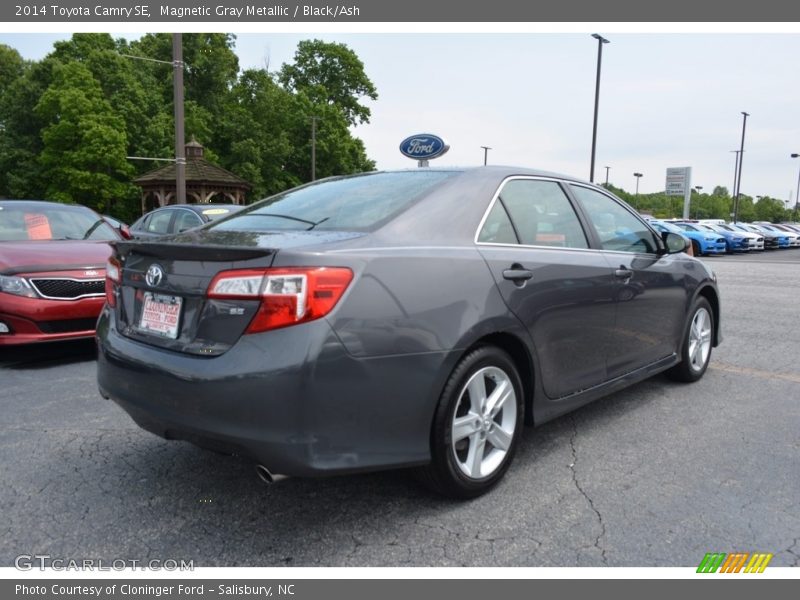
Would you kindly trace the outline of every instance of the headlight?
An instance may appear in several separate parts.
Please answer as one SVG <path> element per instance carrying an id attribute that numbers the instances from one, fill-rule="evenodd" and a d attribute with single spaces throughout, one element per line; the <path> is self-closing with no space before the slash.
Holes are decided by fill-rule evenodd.
<path id="1" fill-rule="evenodd" d="M 4 276 L 0 275 L 0 291 L 3 292 L 19 296 L 34 298 L 39 297 L 33 289 L 28 282 L 24 278 L 13 276 Z"/>

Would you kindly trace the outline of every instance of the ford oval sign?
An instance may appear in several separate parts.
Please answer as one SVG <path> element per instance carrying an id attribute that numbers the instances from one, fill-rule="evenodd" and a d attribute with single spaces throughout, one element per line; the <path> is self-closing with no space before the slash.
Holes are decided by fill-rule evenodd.
<path id="1" fill-rule="evenodd" d="M 436 158 L 446 153 L 449 149 L 449 145 L 441 138 L 432 134 L 418 134 L 409 137 L 403 140 L 400 145 L 400 150 L 403 155 L 409 158 L 421 161 L 424 161 Z"/>

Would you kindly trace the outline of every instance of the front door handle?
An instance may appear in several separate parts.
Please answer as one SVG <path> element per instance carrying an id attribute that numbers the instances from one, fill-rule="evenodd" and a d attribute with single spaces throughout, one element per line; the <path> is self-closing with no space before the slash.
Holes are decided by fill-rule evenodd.
<path id="1" fill-rule="evenodd" d="M 513 264 L 510 269 L 503 270 L 503 278 L 517 283 L 521 283 L 531 279 L 533 276 L 533 272 L 524 268 L 518 264 Z"/>
<path id="2" fill-rule="evenodd" d="M 634 274 L 632 270 L 622 267 L 615 270 L 615 277 L 622 279 L 627 279 L 631 278 Z"/>

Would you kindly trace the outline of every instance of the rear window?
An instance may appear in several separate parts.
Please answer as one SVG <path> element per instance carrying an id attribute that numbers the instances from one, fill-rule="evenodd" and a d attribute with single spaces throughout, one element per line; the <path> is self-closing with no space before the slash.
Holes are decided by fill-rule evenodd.
<path id="1" fill-rule="evenodd" d="M 21 205 L 5 204 L 0 207 L 0 241 L 53 240 L 117 240 L 118 236 L 110 225 L 103 219 L 88 209 L 55 204 L 49 205 Z"/>
<path id="2" fill-rule="evenodd" d="M 212 207 L 210 208 L 204 208 L 201 212 L 205 219 L 209 221 L 215 221 L 224 217 L 235 211 L 235 207 Z"/>
<path id="3" fill-rule="evenodd" d="M 226 219 L 211 225 L 210 229 L 250 231 L 327 229 L 342 230 L 371 230 L 390 220 L 402 212 L 423 195 L 444 181 L 458 173 L 421 169 L 416 171 L 385 173 L 374 173 L 321 182 L 299 188 L 262 200 Z"/>

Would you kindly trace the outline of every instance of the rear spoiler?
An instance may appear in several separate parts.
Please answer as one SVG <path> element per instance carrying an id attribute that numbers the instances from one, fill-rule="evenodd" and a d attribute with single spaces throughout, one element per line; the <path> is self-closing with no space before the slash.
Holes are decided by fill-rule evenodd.
<path id="1" fill-rule="evenodd" d="M 117 241 L 112 244 L 120 257 L 124 257 L 131 253 L 175 260 L 195 260 L 218 261 L 222 262 L 246 260 L 269 256 L 275 253 L 278 249 L 268 248 L 258 248 L 203 244 L 199 245 L 180 243 L 170 243 L 147 241 Z"/>

